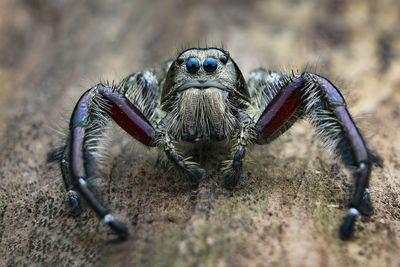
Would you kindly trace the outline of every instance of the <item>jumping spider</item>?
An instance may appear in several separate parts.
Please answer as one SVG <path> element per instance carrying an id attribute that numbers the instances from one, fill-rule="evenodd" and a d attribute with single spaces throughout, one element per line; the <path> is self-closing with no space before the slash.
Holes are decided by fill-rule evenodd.
<path id="1" fill-rule="evenodd" d="M 159 67 L 130 75 L 117 85 L 98 84 L 84 93 L 76 105 L 70 121 L 70 135 L 65 146 L 51 153 L 53 159 L 61 159 L 61 169 L 74 215 L 79 215 L 81 211 L 81 195 L 98 215 L 118 233 L 121 239 L 127 239 L 129 235 L 127 227 L 113 218 L 109 211 L 98 200 L 88 186 L 86 180 L 96 175 L 95 161 L 96 149 L 105 127 L 111 119 L 134 138 L 145 145 L 162 149 L 178 170 L 197 182 L 204 176 L 205 172 L 199 165 L 184 158 L 175 146 L 176 142 L 184 141 L 196 143 L 200 141 L 213 142 L 229 139 L 233 141 L 233 151 L 221 174 L 222 185 L 231 190 L 239 180 L 246 148 L 251 143 L 268 144 L 282 134 L 300 118 L 308 118 L 319 134 L 323 142 L 333 149 L 355 178 L 355 189 L 349 208 L 339 232 L 342 239 L 350 239 L 356 217 L 360 214 L 369 216 L 372 211 L 369 195 L 368 185 L 372 164 L 382 166 L 382 159 L 368 148 L 348 112 L 345 101 L 337 88 L 327 79 L 318 75 L 306 72 L 299 75 L 291 73 L 276 72 L 260 68 L 252 71 L 247 84 L 237 65 L 226 50 L 216 48 L 191 48 L 180 53 L 176 59 L 168 61 Z"/>

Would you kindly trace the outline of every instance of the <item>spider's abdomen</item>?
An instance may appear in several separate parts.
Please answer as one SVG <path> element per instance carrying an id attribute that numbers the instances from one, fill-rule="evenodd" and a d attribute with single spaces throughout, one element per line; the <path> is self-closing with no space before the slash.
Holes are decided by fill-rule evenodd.
<path id="1" fill-rule="evenodd" d="M 235 109 L 231 104 L 228 98 L 228 94 L 220 89 L 215 88 L 199 89 L 194 87 L 183 92 L 174 105 L 171 118 L 167 126 L 167 132 L 179 141 L 181 139 L 185 141 L 196 142 L 203 139 L 216 140 L 221 140 L 231 136 L 237 128 L 239 123 L 238 118 L 234 115 L 237 113 Z"/>

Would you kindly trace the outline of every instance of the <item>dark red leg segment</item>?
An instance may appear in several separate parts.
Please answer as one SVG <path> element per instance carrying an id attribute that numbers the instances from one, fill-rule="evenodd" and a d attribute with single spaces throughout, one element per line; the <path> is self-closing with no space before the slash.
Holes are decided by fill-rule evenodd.
<path id="1" fill-rule="evenodd" d="M 304 85 L 301 78 L 295 80 L 285 88 L 280 91 L 266 108 L 257 123 L 257 128 L 265 138 L 271 136 L 279 130 L 292 116 L 300 105 L 301 101 L 300 88 Z"/>
<path id="2" fill-rule="evenodd" d="M 136 139 L 146 145 L 151 145 L 154 137 L 154 130 L 150 123 L 138 109 L 130 102 L 124 97 L 120 95 L 115 93 L 111 90 L 103 90 L 99 92 L 108 100 L 111 105 L 111 109 L 109 114 L 114 121 L 122 128 Z"/>

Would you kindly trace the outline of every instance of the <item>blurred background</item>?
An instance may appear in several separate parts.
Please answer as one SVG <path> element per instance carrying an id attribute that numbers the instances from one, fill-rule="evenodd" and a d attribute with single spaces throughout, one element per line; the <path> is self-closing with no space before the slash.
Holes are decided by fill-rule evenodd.
<path id="1" fill-rule="evenodd" d="M 26 263 L 76 265 L 152 265 L 183 266 L 204 264 L 213 266 L 281 265 L 332 266 L 339 265 L 399 265 L 400 189 L 399 178 L 400 82 L 400 2 L 395 0 L 249 1 L 177 1 L 131 1 L 5 0 L 0 2 L 0 253 L 4 266 Z M 338 239 L 337 230 L 344 214 L 352 186 L 351 178 L 341 165 L 319 146 L 307 123 L 300 123 L 286 136 L 268 148 L 256 146 L 250 154 L 241 184 L 231 193 L 214 185 L 215 172 L 194 194 L 185 181 L 170 179 L 174 174 L 156 167 L 157 151 L 140 148 L 135 142 L 127 154 L 124 146 L 113 150 L 114 161 L 109 176 L 105 181 L 103 196 L 118 218 L 128 223 L 132 236 L 126 243 L 113 242 L 113 235 L 88 208 L 78 219 L 70 217 L 64 186 L 57 165 L 46 163 L 46 153 L 61 144 L 58 124 L 65 128 L 73 106 L 83 92 L 101 80 L 120 80 L 129 74 L 153 66 L 177 55 L 180 50 L 192 46 L 222 46 L 229 51 L 247 78 L 247 73 L 256 67 L 301 71 L 306 69 L 326 76 L 342 89 L 356 121 L 370 146 L 385 158 L 385 168 L 373 170 L 370 187 L 375 209 L 374 215 L 359 222 L 354 240 L 345 243 Z"/>

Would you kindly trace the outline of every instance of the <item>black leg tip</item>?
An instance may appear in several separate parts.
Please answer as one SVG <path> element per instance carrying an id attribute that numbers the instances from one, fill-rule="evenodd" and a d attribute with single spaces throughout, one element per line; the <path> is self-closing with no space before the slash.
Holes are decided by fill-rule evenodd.
<path id="1" fill-rule="evenodd" d="M 129 231 L 125 224 L 122 223 L 116 220 L 113 220 L 108 223 L 113 230 L 119 235 L 120 240 L 124 241 L 128 239 L 130 235 L 129 232 Z"/>
<path id="2" fill-rule="evenodd" d="M 377 166 L 382 168 L 384 164 L 384 161 L 382 157 L 381 157 L 376 153 L 372 150 L 368 150 L 368 153 L 371 161 Z"/>
<path id="3" fill-rule="evenodd" d="M 342 225 L 341 226 L 339 232 L 340 238 L 343 240 L 348 240 L 353 236 L 354 228 L 355 221 L 358 214 L 358 211 L 354 209 L 350 209 L 350 210 L 347 214 Z"/>
<path id="4" fill-rule="evenodd" d="M 360 212 L 364 215 L 369 216 L 373 213 L 373 209 L 369 195 L 369 191 L 367 188 L 364 192 L 362 201 L 361 202 L 359 208 L 358 208 Z"/>
<path id="5" fill-rule="evenodd" d="M 221 175 L 220 179 L 223 185 L 226 189 L 232 190 L 237 184 L 239 180 L 240 176 L 240 172 L 239 172 L 232 169 L 228 171 Z"/>
<path id="6" fill-rule="evenodd" d="M 50 163 L 56 161 L 61 160 L 62 156 L 66 146 L 61 146 L 63 147 L 59 147 L 47 153 L 47 162 Z"/>
<path id="7" fill-rule="evenodd" d="M 76 191 L 72 190 L 71 189 L 68 193 L 71 206 L 71 214 L 75 217 L 79 216 L 82 212 L 83 211 L 82 207 L 82 203 L 80 198 Z"/>
<path id="8" fill-rule="evenodd" d="M 188 169 L 187 168 L 187 173 L 189 178 L 191 182 L 197 184 L 205 177 L 206 173 L 207 172 L 203 169 L 198 167 L 192 167 Z"/>

